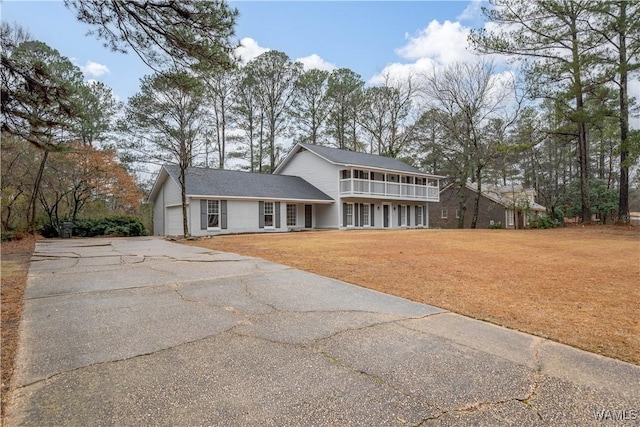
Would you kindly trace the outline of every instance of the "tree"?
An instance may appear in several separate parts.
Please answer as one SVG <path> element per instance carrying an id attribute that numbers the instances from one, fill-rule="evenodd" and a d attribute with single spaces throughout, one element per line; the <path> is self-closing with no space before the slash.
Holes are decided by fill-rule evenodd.
<path id="1" fill-rule="evenodd" d="M 89 33 L 104 41 L 104 45 L 112 50 L 126 53 L 129 47 L 148 65 L 155 70 L 193 67 L 202 69 L 227 68 L 232 65 L 230 55 L 234 47 L 229 40 L 233 36 L 235 20 L 238 14 L 237 10 L 229 8 L 225 1 L 191 0 L 157 0 L 153 1 L 131 0 L 64 0 L 66 7 L 75 12 L 76 16 L 79 21 L 96 27 Z"/>
<path id="2" fill-rule="evenodd" d="M 43 173 L 49 152 L 64 150 L 66 146 L 67 133 L 73 128 L 73 119 L 78 117 L 80 109 L 78 105 L 78 89 L 82 84 L 82 74 L 79 69 L 54 49 L 39 41 L 23 40 L 25 36 L 18 27 L 10 27 L 3 25 L 2 80 L 2 133 L 14 135 L 27 141 L 39 149 L 41 153 L 41 157 L 30 198 L 29 231 L 35 233 L 36 221 L 36 207 Z"/>
<path id="3" fill-rule="evenodd" d="M 357 114 L 358 110 L 357 106 L 359 103 L 364 85 L 361 76 L 349 69 L 343 68 L 333 71 L 329 77 L 328 81 L 327 96 L 331 103 L 330 112 L 327 125 L 329 135 L 334 138 L 335 144 L 338 148 L 357 150 L 357 142 L 355 133 L 356 127 L 352 124 L 358 121 Z M 348 131 L 351 126 L 351 133 Z"/>
<path id="4" fill-rule="evenodd" d="M 394 81 L 388 73 L 383 75 L 384 85 L 367 88 L 364 93 L 364 99 L 362 113 L 359 119 L 364 129 L 368 132 L 376 146 L 375 150 L 378 154 L 396 158 L 405 149 L 412 137 L 411 132 L 412 128 L 407 121 L 413 105 L 413 99 L 417 92 L 413 76 L 400 80 Z"/>
<path id="5" fill-rule="evenodd" d="M 74 139 L 81 141 L 84 145 L 92 147 L 99 143 L 104 142 L 108 134 L 113 128 L 114 125 L 113 120 L 120 107 L 113 94 L 111 88 L 100 82 L 92 81 L 94 82 L 82 83 L 78 89 L 78 100 L 77 104 L 78 112 L 78 117 L 72 121 L 72 132 Z"/>
<path id="6" fill-rule="evenodd" d="M 234 70 L 215 69 L 211 72 L 204 74 L 204 79 L 208 101 L 208 105 L 211 107 L 215 141 L 218 155 L 218 167 L 223 170 L 225 166 L 227 147 L 227 130 L 231 116 L 231 111 L 233 99 L 238 81 L 238 73 Z"/>
<path id="7" fill-rule="evenodd" d="M 495 31 L 478 31 L 470 33 L 470 41 L 482 53 L 498 53 L 516 56 L 523 59 L 531 91 L 535 97 L 572 100 L 574 105 L 568 112 L 568 116 L 576 126 L 575 136 L 577 140 L 580 174 L 582 209 L 582 218 L 585 223 L 590 221 L 588 142 L 586 128 L 590 118 L 585 109 L 584 98 L 598 79 L 597 59 L 602 49 L 603 38 L 591 31 L 589 21 L 593 16 L 589 8 L 591 2 L 587 0 L 555 0 L 540 2 L 523 2 L 519 0 L 492 0 L 493 8 L 483 7 L 483 12 L 490 22 L 498 25 Z"/>
<path id="8" fill-rule="evenodd" d="M 263 159 L 262 151 L 264 135 L 264 114 L 258 103 L 257 88 L 255 77 L 246 66 L 245 68 L 240 70 L 234 101 L 231 108 L 234 119 L 240 131 L 238 136 L 235 139 L 238 143 L 236 150 L 229 155 L 238 158 L 243 158 L 249 162 L 248 168 L 251 172 L 262 171 Z"/>
<path id="9" fill-rule="evenodd" d="M 592 179 L 590 187 L 590 200 L 592 208 L 592 214 L 596 214 L 600 222 L 606 223 L 607 215 L 615 210 L 617 206 L 617 195 L 614 190 L 607 188 L 607 184 L 604 180 L 596 179 Z M 579 181 L 574 181 L 568 187 L 566 192 L 561 200 L 566 216 L 570 217 L 574 217 L 579 215 L 581 211 L 581 206 L 579 185 Z"/>
<path id="10" fill-rule="evenodd" d="M 1 81 L 2 85 L 2 133 L 15 135 L 27 141 L 42 150 L 57 149 L 61 132 L 69 130 L 71 126 L 71 120 L 77 116 L 77 108 L 74 104 L 77 87 L 82 83 L 82 75 L 79 69 L 57 51 L 42 42 L 30 40 L 28 34 L 20 27 L 2 23 Z"/>
<path id="11" fill-rule="evenodd" d="M 3 235 L 16 230 L 25 230 L 28 226 L 27 221 L 29 209 L 29 202 L 34 180 L 34 162 L 37 157 L 37 150 L 35 146 L 13 135 L 3 135 L 1 142 L 0 169 L 0 189 L 2 214 L 1 218 L 2 230 Z"/>
<path id="12" fill-rule="evenodd" d="M 277 138 L 283 135 L 286 129 L 287 115 L 293 99 L 294 85 L 302 71 L 302 66 L 298 63 L 292 63 L 287 55 L 282 52 L 274 51 L 267 51 L 253 60 L 246 66 L 252 77 L 252 81 L 256 89 L 255 94 L 264 116 L 264 122 L 266 126 L 266 135 L 268 140 L 269 168 L 268 173 L 273 172 L 276 166 L 276 159 L 278 155 Z"/>
<path id="13" fill-rule="evenodd" d="M 141 162 L 161 164 L 168 163 L 178 164 L 183 217 L 183 231 L 185 236 L 189 236 L 188 220 L 186 206 L 186 188 L 185 173 L 188 167 L 192 166 L 194 160 L 201 152 L 204 145 L 203 136 L 205 112 L 203 107 L 204 93 L 203 85 L 198 79 L 183 71 L 145 76 L 142 80 L 140 92 L 130 98 L 125 109 L 125 119 L 120 121 L 120 128 L 128 142 L 123 143 L 122 147 L 134 159 Z"/>
<path id="14" fill-rule="evenodd" d="M 449 174 L 459 190 L 460 202 L 459 228 L 464 224 L 466 185 L 470 178 L 476 185 L 476 193 L 471 228 L 476 228 L 484 170 L 506 151 L 503 136 L 516 117 L 518 104 L 515 99 L 512 82 L 504 82 L 494 78 L 494 64 L 479 61 L 473 64 L 465 63 L 456 63 L 448 67 L 443 71 L 426 76 L 426 82 L 423 90 L 431 116 L 428 120 L 434 120 L 442 131 L 439 135 L 443 138 L 436 141 L 435 149 L 447 161 Z"/>
<path id="15" fill-rule="evenodd" d="M 312 69 L 302 73 L 295 83 L 294 97 L 290 112 L 293 122 L 298 134 L 298 139 L 302 142 L 313 144 L 321 144 L 322 140 L 322 129 L 326 121 L 330 111 L 330 106 L 327 91 L 329 72 L 322 70 Z"/>
<path id="16" fill-rule="evenodd" d="M 619 126 L 620 153 L 619 158 L 619 194 L 618 217 L 622 222 L 629 222 L 629 186 L 630 146 L 631 142 L 629 132 L 630 100 L 628 89 L 628 76 L 640 70 L 640 62 L 636 61 L 640 53 L 640 9 L 638 1 L 621 0 L 617 1 L 594 2 L 591 6 L 595 16 L 595 23 L 593 24 L 589 21 L 590 29 L 603 37 L 608 42 L 600 62 L 606 67 L 609 80 L 618 86 Z"/>
<path id="17" fill-rule="evenodd" d="M 93 204 L 101 204 L 108 205 L 110 211 L 125 214 L 130 214 L 136 211 L 139 206 L 141 194 L 136 184 L 134 177 L 128 174 L 123 166 L 118 162 L 115 150 L 105 150 L 85 145 L 79 141 L 69 144 L 68 151 L 61 153 L 52 153 L 44 171 L 43 184 L 43 190 L 39 196 L 40 203 L 48 218 L 48 224 L 59 232 L 63 221 L 69 220 L 75 222 L 88 207 Z"/>

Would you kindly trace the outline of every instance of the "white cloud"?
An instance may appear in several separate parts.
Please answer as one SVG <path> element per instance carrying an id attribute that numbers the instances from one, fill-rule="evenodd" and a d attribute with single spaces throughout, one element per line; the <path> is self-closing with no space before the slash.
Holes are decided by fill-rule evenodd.
<path id="1" fill-rule="evenodd" d="M 109 68 L 105 65 L 90 60 L 83 66 L 79 66 L 82 72 L 87 76 L 95 77 L 99 77 L 109 73 L 110 72 Z"/>
<path id="2" fill-rule="evenodd" d="M 487 1 L 485 0 L 471 0 L 469 4 L 462 13 L 455 18 L 459 21 L 468 21 L 477 22 L 483 20 L 482 7 L 482 3 Z"/>
<path id="3" fill-rule="evenodd" d="M 296 59 L 295 63 L 296 62 L 302 63 L 304 71 L 307 71 L 311 69 L 317 69 L 331 72 L 337 68 L 335 64 L 326 61 L 317 54 L 313 54 L 308 56 Z"/>
<path id="4" fill-rule="evenodd" d="M 381 72 L 373 77 L 367 82 L 371 85 L 381 85 L 385 83 L 385 76 L 389 76 L 391 80 L 399 81 L 406 80 L 410 78 L 419 78 L 423 76 L 432 74 L 439 67 L 436 62 L 429 58 L 419 58 L 416 62 L 407 64 L 397 63 L 388 64 Z"/>
<path id="5" fill-rule="evenodd" d="M 441 24 L 437 20 L 433 20 L 425 29 L 415 36 L 407 35 L 408 43 L 404 46 L 396 50 L 397 54 L 406 59 L 430 58 L 438 62 L 443 65 L 448 65 L 456 62 L 472 60 L 475 56 L 468 47 L 468 43 L 467 39 L 470 29 L 457 22 L 446 21 Z"/>
<path id="6" fill-rule="evenodd" d="M 263 53 L 268 51 L 272 49 L 259 46 L 259 44 L 253 39 L 249 37 L 244 37 L 240 42 L 240 46 L 235 49 L 235 54 L 239 60 L 242 65 L 245 65 L 249 62 Z"/>

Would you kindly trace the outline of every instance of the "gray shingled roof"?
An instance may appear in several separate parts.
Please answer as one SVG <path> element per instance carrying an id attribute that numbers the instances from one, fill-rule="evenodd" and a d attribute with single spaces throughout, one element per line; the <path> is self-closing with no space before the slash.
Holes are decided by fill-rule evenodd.
<path id="1" fill-rule="evenodd" d="M 333 201 L 333 199 L 300 177 L 282 175 L 262 174 L 230 170 L 221 170 L 206 168 L 194 168 L 187 168 L 186 181 L 186 195 L 226 197 L 240 197 L 291 200 L 320 200 Z M 179 183 L 179 167 L 175 165 L 163 165 L 175 183 Z"/>
<path id="2" fill-rule="evenodd" d="M 302 143 L 299 143 L 299 145 L 312 152 L 324 158 L 333 163 L 343 165 L 348 165 L 377 168 L 412 173 L 426 174 L 425 172 L 409 165 L 397 159 L 393 158 L 370 154 L 357 152 L 322 146 Z"/>

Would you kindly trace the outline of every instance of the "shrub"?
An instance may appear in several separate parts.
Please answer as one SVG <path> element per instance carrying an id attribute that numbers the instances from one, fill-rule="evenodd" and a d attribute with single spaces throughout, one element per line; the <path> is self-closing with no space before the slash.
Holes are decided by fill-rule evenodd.
<path id="1" fill-rule="evenodd" d="M 142 236 L 147 235 L 146 229 L 142 223 L 138 218 L 129 216 L 115 216 L 99 219 L 79 219 L 74 222 L 72 235 L 79 237 L 91 237 L 107 235 L 124 237 L 133 236 Z M 44 237 L 58 237 L 58 233 L 55 227 L 51 224 L 45 224 L 40 231 Z"/>
<path id="2" fill-rule="evenodd" d="M 490 229 L 502 229 L 504 228 L 503 224 L 499 221 L 498 222 L 494 222 L 494 224 L 490 224 L 488 227 Z"/>
<path id="3" fill-rule="evenodd" d="M 39 229 L 40 236 L 41 235 L 46 238 L 51 238 L 58 237 L 59 235 L 57 228 L 52 224 L 51 223 L 47 223 L 42 226 L 43 227 Z"/>
<path id="4" fill-rule="evenodd" d="M 546 217 L 536 217 L 532 219 L 529 223 L 529 227 L 532 229 L 546 229 L 555 228 L 557 225 L 552 218 L 548 217 L 544 216 Z"/>

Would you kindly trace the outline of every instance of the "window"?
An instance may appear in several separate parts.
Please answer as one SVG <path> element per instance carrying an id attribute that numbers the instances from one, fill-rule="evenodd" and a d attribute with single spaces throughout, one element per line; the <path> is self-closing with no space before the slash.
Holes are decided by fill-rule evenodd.
<path id="1" fill-rule="evenodd" d="M 354 207 L 353 203 L 347 203 L 346 206 L 346 222 L 345 226 L 353 226 L 354 222 L 353 221 L 354 217 L 353 216 Z"/>
<path id="2" fill-rule="evenodd" d="M 341 173 L 341 178 L 343 179 L 347 179 L 351 178 L 351 171 L 349 170 L 342 170 Z"/>
<path id="3" fill-rule="evenodd" d="M 370 205 L 368 204 L 363 204 L 361 205 L 362 215 L 362 222 L 361 226 L 369 226 L 370 222 L 369 221 L 369 215 Z"/>
<path id="4" fill-rule="evenodd" d="M 369 179 L 369 171 L 357 170 L 358 169 L 354 170 L 354 178 L 359 179 Z"/>
<path id="5" fill-rule="evenodd" d="M 297 206 L 294 204 L 287 204 L 286 206 L 287 212 L 286 210 L 287 220 L 287 226 L 296 226 L 297 224 Z"/>
<path id="6" fill-rule="evenodd" d="M 415 207 L 416 211 L 416 225 L 419 226 L 423 225 L 423 207 L 421 206 L 417 206 Z"/>
<path id="7" fill-rule="evenodd" d="M 448 219 L 448 211 L 446 209 L 442 209 L 441 214 L 441 218 L 444 219 Z"/>
<path id="8" fill-rule="evenodd" d="M 265 228 L 268 227 L 274 227 L 274 203 L 272 202 L 265 202 L 264 205 L 264 224 Z"/>
<path id="9" fill-rule="evenodd" d="M 211 229 L 215 229 L 220 228 L 220 208 L 219 201 L 215 200 L 207 200 L 207 228 Z"/>

